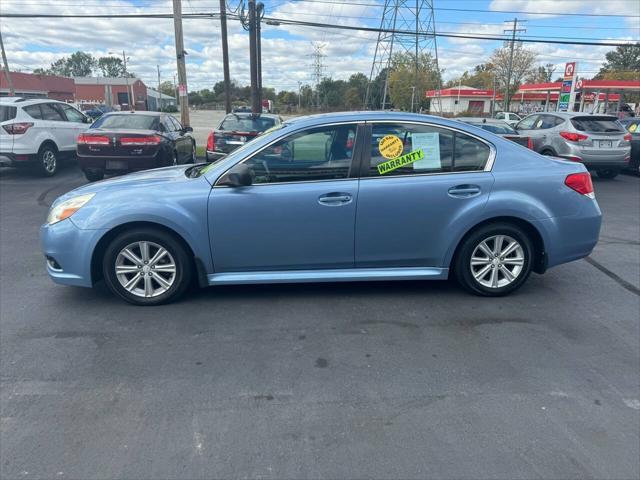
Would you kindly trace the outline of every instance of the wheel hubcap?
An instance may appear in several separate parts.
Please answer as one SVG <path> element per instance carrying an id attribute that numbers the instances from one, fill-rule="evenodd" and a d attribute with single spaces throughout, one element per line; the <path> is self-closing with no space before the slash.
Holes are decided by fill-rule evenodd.
<path id="1" fill-rule="evenodd" d="M 475 279 L 482 285 L 489 288 L 499 288 L 504 287 L 514 282 L 523 270 L 525 258 L 523 248 L 516 240 L 509 236 L 503 235 L 497 235 L 488 238 L 479 243 L 473 251 L 470 263 L 471 272 Z"/>
<path id="2" fill-rule="evenodd" d="M 123 288 L 135 296 L 147 298 L 155 297 L 164 293 L 171 288 L 175 280 L 177 271 L 174 259 L 166 249 L 158 244 L 146 241 L 140 241 L 128 245 L 120 251 L 116 258 L 115 267 L 116 278 Z"/>
<path id="3" fill-rule="evenodd" d="M 47 172 L 51 172 L 55 171 L 56 165 L 56 157 L 53 151 L 48 150 L 44 152 L 43 157 L 43 165 L 45 169 Z"/>

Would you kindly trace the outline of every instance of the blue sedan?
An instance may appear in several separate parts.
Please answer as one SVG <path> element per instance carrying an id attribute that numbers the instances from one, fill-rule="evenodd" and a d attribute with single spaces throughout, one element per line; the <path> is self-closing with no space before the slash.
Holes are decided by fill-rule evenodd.
<path id="1" fill-rule="evenodd" d="M 442 118 L 395 112 L 365 112 L 308 116 L 289 121 L 248 143 L 215 163 L 156 169 L 83 186 L 56 199 L 40 232 L 48 273 L 56 283 L 90 288 L 102 279 L 113 293 L 134 304 L 155 305 L 179 298 L 193 281 L 205 286 L 260 283 L 438 279 L 454 278 L 466 289 L 478 295 L 499 296 L 513 292 L 525 282 L 531 272 L 543 273 L 547 268 L 588 256 L 597 242 L 602 219 L 589 174 L 582 164 L 546 157 L 476 127 Z"/>

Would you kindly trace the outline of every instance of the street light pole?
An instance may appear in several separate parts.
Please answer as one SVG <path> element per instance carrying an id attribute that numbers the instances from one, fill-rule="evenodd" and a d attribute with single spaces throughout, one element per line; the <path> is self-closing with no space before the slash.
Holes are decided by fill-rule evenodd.
<path id="1" fill-rule="evenodd" d="M 414 86 L 411 87 L 412 91 L 411 100 L 411 110 L 410 110 L 413 114 L 414 110 L 414 100 L 416 87 Z"/>

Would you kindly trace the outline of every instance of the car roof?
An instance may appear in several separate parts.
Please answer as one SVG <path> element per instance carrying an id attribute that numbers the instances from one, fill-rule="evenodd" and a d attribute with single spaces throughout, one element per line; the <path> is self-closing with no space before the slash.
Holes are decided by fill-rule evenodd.
<path id="1" fill-rule="evenodd" d="M 455 119 L 456 120 L 468 123 L 489 124 L 512 127 L 506 122 L 502 120 L 498 119 L 481 117 L 460 117 Z"/>
<path id="2" fill-rule="evenodd" d="M 240 118 L 262 117 L 277 119 L 280 119 L 279 115 L 274 114 L 264 113 L 254 114 L 250 112 L 246 112 L 236 111 L 238 112 L 233 112 L 226 114 L 224 118 L 226 118 L 232 116 Z"/>
<path id="3" fill-rule="evenodd" d="M 66 102 L 62 102 L 57 100 L 46 98 L 41 98 L 27 99 L 20 97 L 2 97 L 0 100 L 0 104 L 20 106 L 25 106 L 42 103 L 52 103 L 67 104 Z"/>
<path id="4" fill-rule="evenodd" d="M 103 116 L 127 115 L 135 115 L 154 116 L 158 116 L 165 115 L 165 113 L 163 112 L 151 111 L 112 111 L 110 112 L 105 112 Z"/>

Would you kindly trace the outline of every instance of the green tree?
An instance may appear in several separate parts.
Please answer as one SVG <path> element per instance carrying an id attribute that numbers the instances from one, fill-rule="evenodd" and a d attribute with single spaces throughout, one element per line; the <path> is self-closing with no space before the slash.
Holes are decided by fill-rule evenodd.
<path id="1" fill-rule="evenodd" d="M 534 72 L 535 65 L 537 54 L 530 50 L 525 49 L 522 44 L 516 43 L 514 47 L 512 65 L 510 79 L 509 78 L 510 47 L 506 46 L 496 49 L 493 53 L 490 61 L 493 66 L 493 70 L 495 74 L 497 88 L 506 93 L 508 86 L 509 96 L 505 100 L 505 105 L 509 104 L 511 99 L 525 78 Z M 510 85 L 507 85 L 508 78 Z"/>
<path id="2" fill-rule="evenodd" d="M 107 57 L 100 57 L 97 61 L 97 67 L 101 72 L 104 77 L 125 77 L 125 70 L 124 65 L 122 59 L 117 57 L 109 56 Z"/>
<path id="3" fill-rule="evenodd" d="M 425 91 L 438 88 L 441 75 L 432 56 L 427 53 L 418 55 L 417 64 L 415 55 L 407 53 L 395 54 L 391 63 L 391 71 L 389 75 L 389 96 L 394 107 L 406 111 L 411 110 L 413 97 L 413 107 L 415 111 L 427 106 Z"/>
<path id="4" fill-rule="evenodd" d="M 530 73 L 526 78 L 527 83 L 546 83 L 551 82 L 552 77 L 555 70 L 554 64 L 547 64 L 544 66 L 540 65 Z"/>
<path id="5" fill-rule="evenodd" d="M 637 79 L 640 75 L 640 42 L 635 44 L 619 46 L 614 50 L 606 53 L 605 58 L 606 60 L 595 79 L 606 79 L 605 74 L 611 74 L 615 72 L 626 73 L 636 73 L 633 79 Z"/>
<path id="6" fill-rule="evenodd" d="M 77 51 L 69 57 L 63 57 L 52 63 L 48 69 L 39 68 L 34 70 L 34 73 L 52 75 L 71 77 L 91 76 L 94 70 L 97 66 L 97 61 L 91 54 L 80 51 Z"/>
<path id="7" fill-rule="evenodd" d="M 164 94 L 167 95 L 174 97 L 176 96 L 175 85 L 170 81 L 164 81 L 160 84 L 159 89 L 159 91 Z"/>

